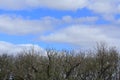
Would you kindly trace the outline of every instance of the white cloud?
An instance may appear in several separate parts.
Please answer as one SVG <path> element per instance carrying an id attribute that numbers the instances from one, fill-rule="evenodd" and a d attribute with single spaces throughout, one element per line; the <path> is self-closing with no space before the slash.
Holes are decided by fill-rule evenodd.
<path id="1" fill-rule="evenodd" d="M 13 44 L 8 42 L 2 41 L 0 41 L 0 50 L 1 54 L 4 53 L 16 55 L 22 52 L 27 51 L 31 51 L 33 48 L 35 52 L 40 52 L 40 55 L 46 55 L 46 51 L 44 49 L 37 45 L 29 44 Z"/>
<path id="2" fill-rule="evenodd" d="M 89 0 L 89 5 L 86 7 L 90 10 L 91 10 L 96 13 L 102 14 L 103 17 L 108 20 L 113 20 L 115 15 L 120 13 L 120 6 L 119 8 L 120 4 L 120 0 Z"/>
<path id="3" fill-rule="evenodd" d="M 107 14 L 116 12 L 117 9 L 119 4 L 117 3 L 120 2 L 119 0 L 95 0 L 97 1 L 93 0 L 90 0 L 90 3 L 88 7 L 94 11 L 100 13 L 109 13 Z"/>
<path id="4" fill-rule="evenodd" d="M 64 23 L 76 24 L 87 23 L 95 23 L 98 19 L 98 17 L 94 16 L 89 17 L 89 16 L 84 17 L 80 17 L 74 18 L 70 16 L 63 16 L 62 21 Z"/>
<path id="5" fill-rule="evenodd" d="M 19 35 L 28 34 L 41 33 L 52 29 L 53 23 L 51 22 L 55 22 L 55 20 L 51 18 L 44 18 L 36 20 L 22 19 L 24 18 L 17 17 L 13 17 L 5 15 L 0 15 L 0 32 L 7 33 L 8 34 L 12 34 Z"/>
<path id="6" fill-rule="evenodd" d="M 1 9 L 16 10 L 26 9 L 33 8 L 45 7 L 50 8 L 56 9 L 67 10 L 74 10 L 80 8 L 84 8 L 82 7 L 86 6 L 87 0 L 16 0 L 18 1 L 14 0 L 0 0 L 0 7 Z"/>
<path id="7" fill-rule="evenodd" d="M 38 33 L 36 34 L 41 33 L 42 33 L 52 30 L 56 27 L 60 25 L 69 24 L 83 23 L 85 22 L 92 23 L 96 21 L 97 21 L 98 18 L 96 17 L 87 17 L 73 18 L 69 16 L 63 16 L 63 18 L 59 19 L 52 17 L 47 16 L 40 19 L 34 20 L 25 19 L 17 16 L 13 17 L 13 16 L 4 15 L 0 15 L 0 32 L 10 34 L 18 35 L 33 34 Z"/>
<path id="8" fill-rule="evenodd" d="M 115 26 L 106 25 L 102 26 L 101 24 L 101 26 L 93 25 L 89 26 L 91 25 L 75 25 L 71 26 L 68 26 L 68 27 L 55 32 L 50 34 L 46 36 L 42 36 L 41 35 L 40 40 L 48 42 L 66 43 L 68 43 L 74 45 L 82 46 L 82 48 L 94 46 L 96 43 L 97 42 L 105 41 L 106 42 L 113 46 L 115 46 L 120 47 L 118 44 L 120 43 L 120 35 L 119 37 L 120 31 L 119 33 L 120 28 Z"/>
<path id="9" fill-rule="evenodd" d="M 76 10 L 80 9 L 85 8 L 92 10 L 97 13 L 106 14 L 106 15 L 109 14 L 116 14 L 120 13 L 120 0 L 0 0 L 0 9 L 7 10 L 22 10 L 27 9 L 42 8 L 48 8 L 62 10 Z"/>

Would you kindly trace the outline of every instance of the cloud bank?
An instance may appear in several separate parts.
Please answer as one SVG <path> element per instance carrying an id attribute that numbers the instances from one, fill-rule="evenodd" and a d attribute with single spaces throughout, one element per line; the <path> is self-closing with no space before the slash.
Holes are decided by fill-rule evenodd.
<path id="1" fill-rule="evenodd" d="M 55 32 L 45 36 L 41 36 L 40 39 L 41 40 L 48 42 L 64 43 L 67 43 L 73 45 L 81 46 L 83 48 L 88 47 L 88 48 L 95 45 L 98 42 L 106 42 L 110 44 L 108 45 L 115 46 L 119 47 L 120 41 L 120 35 L 119 37 L 120 31 L 119 33 L 120 28 L 118 26 L 102 25 L 104 26 L 94 25 L 88 25 L 82 24 L 80 25 L 75 25 L 69 26 L 65 28 L 58 31 L 55 31 Z"/>
<path id="2" fill-rule="evenodd" d="M 51 9 L 64 10 L 73 10 L 73 11 L 85 8 L 93 11 L 96 13 L 104 14 L 106 15 L 110 14 L 108 15 L 116 14 L 120 13 L 120 0 L 51 0 L 53 1 L 49 0 L 16 0 L 18 1 L 14 0 L 0 0 L 0 9 L 5 10 L 26 10 L 40 8 L 47 8 Z"/>
<path id="3" fill-rule="evenodd" d="M 60 19 L 53 17 L 48 16 L 40 18 L 41 19 L 33 20 L 25 19 L 21 17 L 17 16 L 1 15 L 0 16 L 0 32 L 3 33 L 11 35 L 15 35 L 20 36 L 18 35 L 34 34 L 38 35 L 39 39 L 39 41 L 50 42 L 63 43 L 67 43 L 73 45 L 81 46 L 85 47 L 88 46 L 93 45 L 97 42 L 103 41 L 107 42 L 112 45 L 118 46 L 118 44 L 120 40 L 119 36 L 120 32 L 119 33 L 120 28 L 118 27 L 119 21 L 119 20 L 115 22 L 114 21 L 110 24 L 102 25 L 97 25 L 96 22 L 99 21 L 99 17 L 95 16 L 78 17 L 76 18 L 69 16 L 64 16 L 61 18 Z M 44 35 L 44 33 L 46 33 L 49 32 L 49 34 Z"/>
<path id="4" fill-rule="evenodd" d="M 32 50 L 33 48 L 35 52 L 39 52 L 41 56 L 42 55 L 46 55 L 46 51 L 44 49 L 37 45 L 29 44 L 13 44 L 8 42 L 2 41 L 0 41 L 0 54 L 7 53 L 5 54 L 16 55 L 20 53 L 26 51 L 24 52 L 28 52 Z"/>
<path id="5" fill-rule="evenodd" d="M 25 19 L 18 16 L 13 17 L 15 16 L 4 15 L 0 15 L 0 32 L 8 34 L 19 35 L 34 34 L 41 34 L 48 31 L 55 30 L 53 29 L 60 25 L 69 24 L 74 24 L 87 22 L 92 23 L 96 21 L 97 21 L 98 18 L 96 17 L 89 17 L 77 18 L 73 18 L 70 16 L 64 16 L 60 19 L 59 19 L 52 17 L 47 16 L 45 17 L 40 18 L 42 19 L 33 20 Z"/>
<path id="6" fill-rule="evenodd" d="M 16 0 L 18 1 L 14 0 L 3 0 L 5 1 L 1 0 L 0 3 L 0 7 L 1 9 L 12 10 L 20 10 L 32 8 L 38 8 L 43 7 L 56 9 L 65 10 L 72 10 L 85 7 L 87 2 L 89 1 L 86 0 L 78 0 L 80 1 L 76 0 L 51 0 L 53 1 L 47 0 Z"/>
<path id="7" fill-rule="evenodd" d="M 0 32 L 11 34 L 13 34 L 17 35 L 15 34 L 19 35 L 26 34 L 41 33 L 48 30 L 52 29 L 51 22 L 52 19 L 45 19 L 45 18 L 38 20 L 31 20 L 18 17 L 14 17 L 6 15 L 0 15 Z"/>

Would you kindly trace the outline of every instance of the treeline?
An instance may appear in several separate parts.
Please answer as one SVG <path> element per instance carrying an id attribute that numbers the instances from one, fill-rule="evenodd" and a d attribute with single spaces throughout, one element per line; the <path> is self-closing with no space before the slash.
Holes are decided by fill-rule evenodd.
<path id="1" fill-rule="evenodd" d="M 98 44 L 94 51 L 83 51 L 85 52 L 79 51 L 66 51 L 68 50 L 59 51 L 51 49 L 47 50 L 47 56 L 39 55 L 42 53 L 36 52 L 32 49 L 31 51 L 24 51 L 19 54 L 15 56 L 5 54 L 1 54 L 0 57 L 0 80 L 120 80 L 120 59 L 119 52 L 113 47 L 106 47 L 106 45 L 102 44 Z"/>

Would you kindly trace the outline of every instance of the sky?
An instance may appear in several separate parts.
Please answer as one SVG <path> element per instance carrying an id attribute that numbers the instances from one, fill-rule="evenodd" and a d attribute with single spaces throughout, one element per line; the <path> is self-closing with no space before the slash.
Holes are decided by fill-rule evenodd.
<path id="1" fill-rule="evenodd" d="M 111 46 L 115 46 L 118 48 L 120 48 L 120 18 L 120 0 L 0 0 L 0 50 L 3 51 L 13 52 L 19 51 L 24 48 L 29 48 L 34 45 L 34 48 L 42 50 L 47 48 L 64 49 L 72 49 L 77 48 L 84 49 L 88 49 L 96 45 L 97 42 L 105 42 Z"/>

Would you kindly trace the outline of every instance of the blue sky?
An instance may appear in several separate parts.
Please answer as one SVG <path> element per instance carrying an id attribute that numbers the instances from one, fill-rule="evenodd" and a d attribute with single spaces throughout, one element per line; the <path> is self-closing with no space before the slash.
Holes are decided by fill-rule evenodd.
<path id="1" fill-rule="evenodd" d="M 105 42 L 109 44 L 111 46 L 115 46 L 119 48 L 120 48 L 119 44 L 120 44 L 120 15 L 120 0 L 43 0 L 1 0 L 0 3 L 0 46 L 4 46 L 0 48 L 0 50 L 7 49 L 5 50 L 11 51 L 14 49 L 20 49 L 22 45 L 22 48 L 35 45 L 34 46 L 38 48 L 47 48 L 66 49 L 75 49 L 73 48 L 87 49 L 95 46 L 96 42 Z"/>

